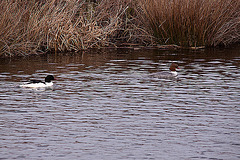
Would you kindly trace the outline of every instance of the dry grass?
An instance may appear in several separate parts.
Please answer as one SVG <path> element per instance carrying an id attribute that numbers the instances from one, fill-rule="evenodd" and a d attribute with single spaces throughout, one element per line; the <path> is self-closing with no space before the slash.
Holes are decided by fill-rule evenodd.
<path id="1" fill-rule="evenodd" d="M 157 39 L 160 44 L 176 44 L 182 46 L 194 47 L 197 46 L 215 46 L 223 44 L 228 45 L 240 41 L 240 0 L 141 0 L 140 6 L 143 13 L 143 18 L 148 20 L 145 24 L 148 28 L 152 30 L 153 34 Z"/>
<path id="2" fill-rule="evenodd" d="M 120 46 L 124 43 L 142 45 L 146 46 L 159 44 L 163 45 L 168 44 L 176 44 L 182 46 L 214 46 L 222 44 L 227 45 L 240 41 L 240 10 L 240 2 L 237 0 L 142 0 L 138 1 L 130 0 L 101 0 L 94 2 L 90 0 L 34 0 L 30 1 L 22 0 L 1 0 L 0 5 L 0 56 L 26 55 L 34 53 L 76 51 L 91 48 L 97 48 L 113 46 Z"/>
<path id="3" fill-rule="evenodd" d="M 114 46 L 117 41 L 126 41 L 132 39 L 139 39 L 133 37 L 131 33 L 136 32 L 141 33 L 140 29 L 135 28 L 136 25 L 129 26 L 130 21 L 126 16 L 129 6 L 129 2 L 120 0 L 103 0 L 97 3 L 87 2 L 83 0 L 38 0 L 34 1 L 14 0 L 4 0 L 0 2 L 1 9 L 0 18 L 0 54 L 8 56 L 17 55 L 25 55 L 38 52 L 54 51 L 56 52 L 73 51 L 77 51 L 88 48 L 109 46 L 110 45 Z"/>

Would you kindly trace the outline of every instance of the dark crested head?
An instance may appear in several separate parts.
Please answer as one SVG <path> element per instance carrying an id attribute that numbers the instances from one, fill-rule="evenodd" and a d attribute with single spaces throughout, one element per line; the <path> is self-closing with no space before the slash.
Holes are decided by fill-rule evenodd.
<path id="1" fill-rule="evenodd" d="M 178 64 L 177 63 L 173 63 L 171 64 L 169 69 L 172 71 L 177 71 L 175 70 L 180 68 L 178 68 Z"/>
<path id="2" fill-rule="evenodd" d="M 45 82 L 51 82 L 51 80 L 55 80 L 53 75 L 49 75 L 45 78 Z"/>

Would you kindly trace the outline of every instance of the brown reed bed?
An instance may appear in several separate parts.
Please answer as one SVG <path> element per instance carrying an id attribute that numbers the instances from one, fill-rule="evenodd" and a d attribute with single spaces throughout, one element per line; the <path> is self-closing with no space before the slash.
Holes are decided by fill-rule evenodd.
<path id="1" fill-rule="evenodd" d="M 71 51 L 77 51 L 90 48 L 117 47 L 126 46 L 158 46 L 158 48 L 173 47 L 177 48 L 207 46 L 228 45 L 239 42 L 240 36 L 240 4 L 238 0 L 138 0 L 75 0 L 34 0 L 30 1 L 20 0 L 2 0 L 0 3 L 0 56 L 5 56 L 26 55 L 38 53 L 53 52 L 57 53 Z"/>
<path id="2" fill-rule="evenodd" d="M 207 46 L 228 45 L 240 41 L 240 0 L 140 0 L 140 6 L 143 13 L 143 18 L 147 20 L 145 24 L 152 32 L 154 36 L 160 44 L 175 44 L 180 46 L 191 47 Z"/>

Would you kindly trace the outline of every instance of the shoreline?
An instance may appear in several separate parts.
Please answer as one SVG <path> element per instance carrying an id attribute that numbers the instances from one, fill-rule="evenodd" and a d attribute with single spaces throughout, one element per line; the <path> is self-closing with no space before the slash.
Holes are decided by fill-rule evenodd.
<path id="1" fill-rule="evenodd" d="M 0 24 L 0 57 L 4 57 L 25 56 L 38 53 L 42 54 L 50 52 L 62 53 L 67 52 L 77 52 L 83 50 L 94 48 L 123 48 L 136 50 L 141 49 L 179 50 L 183 49 L 192 50 L 196 50 L 221 46 L 229 46 L 240 43 L 240 26 L 239 22 L 240 16 L 240 2 L 237 0 L 223 0 L 219 2 L 212 1 L 196 0 L 192 1 L 184 0 L 180 2 L 176 0 L 171 1 L 165 0 L 126 0 L 122 1 L 108 0 L 94 1 L 90 0 L 84 1 L 72 0 L 74 1 L 58 0 L 35 0 L 31 1 L 11 0 L 2 0 L 0 4 L 2 11 L 0 14 L 1 19 Z"/>

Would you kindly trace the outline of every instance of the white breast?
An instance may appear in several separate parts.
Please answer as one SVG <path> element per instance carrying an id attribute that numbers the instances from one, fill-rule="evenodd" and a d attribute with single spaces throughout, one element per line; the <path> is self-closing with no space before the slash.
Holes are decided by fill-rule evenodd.
<path id="1" fill-rule="evenodd" d="M 177 72 L 175 71 L 171 71 L 171 72 L 173 76 L 177 76 Z"/>

